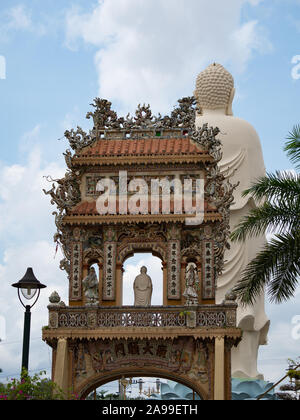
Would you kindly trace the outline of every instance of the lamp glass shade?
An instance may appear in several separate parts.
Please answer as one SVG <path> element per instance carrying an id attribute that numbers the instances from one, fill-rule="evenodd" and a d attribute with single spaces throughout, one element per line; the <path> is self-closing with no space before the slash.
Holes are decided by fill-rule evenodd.
<path id="1" fill-rule="evenodd" d="M 38 289 L 34 288 L 34 289 L 30 287 L 25 287 L 27 288 L 22 288 L 20 289 L 22 294 L 25 299 L 29 300 L 33 299 L 33 298 L 36 294 Z"/>

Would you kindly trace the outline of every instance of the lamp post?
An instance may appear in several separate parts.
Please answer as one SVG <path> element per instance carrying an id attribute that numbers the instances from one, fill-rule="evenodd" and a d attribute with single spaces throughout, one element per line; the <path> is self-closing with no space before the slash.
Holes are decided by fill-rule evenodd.
<path id="1" fill-rule="evenodd" d="M 156 381 L 156 391 L 158 395 L 160 392 L 161 386 L 161 382 L 159 378 L 157 378 Z"/>
<path id="2" fill-rule="evenodd" d="M 24 322 L 23 341 L 22 364 L 22 373 L 24 369 L 28 372 L 29 351 L 30 339 L 31 312 L 31 308 L 34 306 L 38 299 L 42 288 L 46 288 L 46 286 L 40 283 L 36 278 L 33 272 L 33 268 L 28 268 L 24 277 L 17 283 L 12 284 L 12 286 L 18 289 L 18 296 L 21 303 L 25 307 Z M 27 304 L 24 304 L 21 298 L 20 291 L 23 297 L 28 301 L 33 301 L 31 305 Z M 36 295 L 36 299 L 34 301 L 33 300 Z"/>
<path id="3" fill-rule="evenodd" d="M 143 389 L 143 385 L 144 383 L 142 379 L 140 378 L 137 382 L 139 386 L 139 390 L 140 396 L 142 393 Z"/>

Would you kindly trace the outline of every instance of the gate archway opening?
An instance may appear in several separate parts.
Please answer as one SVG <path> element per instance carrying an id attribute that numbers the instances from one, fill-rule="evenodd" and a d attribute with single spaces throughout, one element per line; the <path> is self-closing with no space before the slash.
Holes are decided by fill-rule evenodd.
<path id="1" fill-rule="evenodd" d="M 183 383 L 168 379 L 164 377 L 140 376 L 126 377 L 124 376 L 100 385 L 95 384 L 94 388 L 90 388 L 84 392 L 81 399 L 90 400 L 143 400 L 201 400 L 203 399 L 195 390 Z"/>
<path id="2" fill-rule="evenodd" d="M 134 306 L 134 295 L 133 284 L 136 276 L 140 274 L 140 270 L 142 266 L 147 267 L 147 274 L 151 277 L 153 286 L 152 306 L 163 306 L 163 271 L 162 260 L 158 256 L 154 256 L 152 253 L 146 252 L 137 252 L 133 255 L 129 255 L 124 261 L 123 266 L 123 287 L 122 306 Z"/>

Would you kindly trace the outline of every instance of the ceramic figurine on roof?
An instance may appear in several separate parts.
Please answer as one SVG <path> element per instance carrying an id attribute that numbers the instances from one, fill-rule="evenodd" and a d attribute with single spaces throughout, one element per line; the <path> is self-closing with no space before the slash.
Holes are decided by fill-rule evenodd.
<path id="1" fill-rule="evenodd" d="M 233 116 L 232 105 L 235 93 L 233 76 L 221 65 L 214 63 L 204 70 L 197 78 L 195 94 L 198 103 L 199 113 L 196 118 L 196 126 L 201 127 L 205 124 L 219 127 L 220 133 L 218 137 L 222 143 L 223 157 L 219 165 L 222 174 L 233 183 L 238 182 L 238 187 L 234 192 L 234 202 L 231 207 L 230 218 L 231 231 L 249 211 L 256 206 L 254 198 L 250 196 L 243 198 L 241 193 L 248 188 L 257 178 L 265 175 L 265 169 L 260 140 L 256 131 L 248 122 Z M 239 308 L 238 313 L 238 324 L 243 330 L 243 339 L 237 349 L 233 349 L 232 362 L 233 375 L 239 377 L 262 378 L 257 371 L 257 355 L 259 346 L 267 344 L 267 335 L 270 323 L 265 313 L 264 302 L 264 296 L 260 296 L 253 307 Z M 235 286 L 246 266 L 265 242 L 265 236 L 250 239 L 243 243 L 237 243 L 231 244 L 230 250 L 226 250 L 224 270 L 218 281 L 217 296 L 217 302 L 221 302 L 224 298 L 227 291 Z"/>

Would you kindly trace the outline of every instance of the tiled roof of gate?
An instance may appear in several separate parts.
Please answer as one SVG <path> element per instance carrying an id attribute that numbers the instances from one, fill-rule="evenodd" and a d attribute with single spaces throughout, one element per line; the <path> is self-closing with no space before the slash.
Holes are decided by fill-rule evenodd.
<path id="1" fill-rule="evenodd" d="M 130 139 L 108 139 L 110 140 L 103 139 L 99 140 L 93 145 L 82 150 L 79 156 L 94 157 L 132 156 L 171 155 L 197 155 L 205 153 L 200 147 L 195 145 L 190 139 L 189 137 L 180 137 L 178 138 L 152 138 Z"/>
<path id="2" fill-rule="evenodd" d="M 70 215 L 99 215 L 96 205 L 96 201 L 85 201 L 80 203 L 67 213 Z M 205 201 L 204 206 L 205 211 L 216 211 L 216 209 L 210 206 Z M 174 203 L 172 200 L 170 203 L 170 213 L 173 214 L 174 212 Z M 116 212 L 119 213 L 119 201 L 120 200 L 116 199 Z M 162 201 L 161 199 L 159 204 L 160 212 L 162 209 Z M 149 199 L 148 211 L 149 210 L 150 212 L 151 207 L 151 203 Z M 196 203 L 193 199 L 193 207 L 194 205 L 195 207 Z"/>

